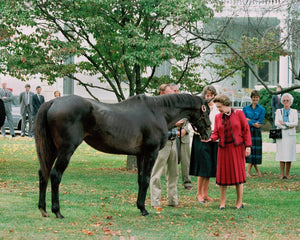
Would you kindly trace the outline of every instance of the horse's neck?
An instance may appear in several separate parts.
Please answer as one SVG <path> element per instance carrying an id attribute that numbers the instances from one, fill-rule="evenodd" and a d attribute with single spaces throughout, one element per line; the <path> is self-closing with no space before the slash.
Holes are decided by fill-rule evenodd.
<path id="1" fill-rule="evenodd" d="M 164 99 L 163 98 L 160 104 L 160 105 L 162 109 L 162 113 L 164 116 L 169 127 L 170 126 L 174 125 L 178 120 L 185 118 L 189 118 L 190 113 L 195 110 L 197 109 L 197 101 L 194 100 L 192 96 L 186 95 L 176 96 L 175 98 L 175 95 L 170 98 Z"/>

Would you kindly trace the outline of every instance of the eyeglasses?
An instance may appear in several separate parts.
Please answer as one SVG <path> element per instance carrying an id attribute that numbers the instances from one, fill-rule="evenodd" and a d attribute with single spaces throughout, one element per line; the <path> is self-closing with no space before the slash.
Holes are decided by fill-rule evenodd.
<path id="1" fill-rule="evenodd" d="M 289 102 L 291 100 L 284 99 L 283 102 Z"/>

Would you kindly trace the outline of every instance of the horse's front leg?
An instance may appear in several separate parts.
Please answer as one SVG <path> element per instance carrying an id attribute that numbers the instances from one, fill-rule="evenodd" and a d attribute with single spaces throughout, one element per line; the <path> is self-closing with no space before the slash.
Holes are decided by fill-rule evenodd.
<path id="1" fill-rule="evenodd" d="M 140 209 L 142 215 L 145 216 L 149 214 L 147 210 L 145 208 L 145 200 L 150 181 L 151 173 L 154 164 L 158 154 L 158 151 L 154 151 L 156 152 L 149 154 L 151 155 L 141 155 L 137 156 L 138 176 L 138 182 L 139 188 L 138 193 L 137 204 L 137 208 Z"/>

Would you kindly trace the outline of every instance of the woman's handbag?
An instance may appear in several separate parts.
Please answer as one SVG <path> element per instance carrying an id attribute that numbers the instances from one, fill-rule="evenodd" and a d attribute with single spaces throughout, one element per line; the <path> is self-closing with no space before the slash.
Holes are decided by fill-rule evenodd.
<path id="1" fill-rule="evenodd" d="M 282 129 L 270 129 L 269 134 L 269 138 L 276 139 L 281 139 L 282 137 Z"/>

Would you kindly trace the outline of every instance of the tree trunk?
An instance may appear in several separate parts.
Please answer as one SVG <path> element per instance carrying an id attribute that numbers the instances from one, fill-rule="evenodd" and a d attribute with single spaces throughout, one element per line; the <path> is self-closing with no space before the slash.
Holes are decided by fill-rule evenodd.
<path id="1" fill-rule="evenodd" d="M 135 155 L 128 155 L 127 158 L 127 170 L 131 170 L 136 171 L 137 169 L 137 159 Z"/>

